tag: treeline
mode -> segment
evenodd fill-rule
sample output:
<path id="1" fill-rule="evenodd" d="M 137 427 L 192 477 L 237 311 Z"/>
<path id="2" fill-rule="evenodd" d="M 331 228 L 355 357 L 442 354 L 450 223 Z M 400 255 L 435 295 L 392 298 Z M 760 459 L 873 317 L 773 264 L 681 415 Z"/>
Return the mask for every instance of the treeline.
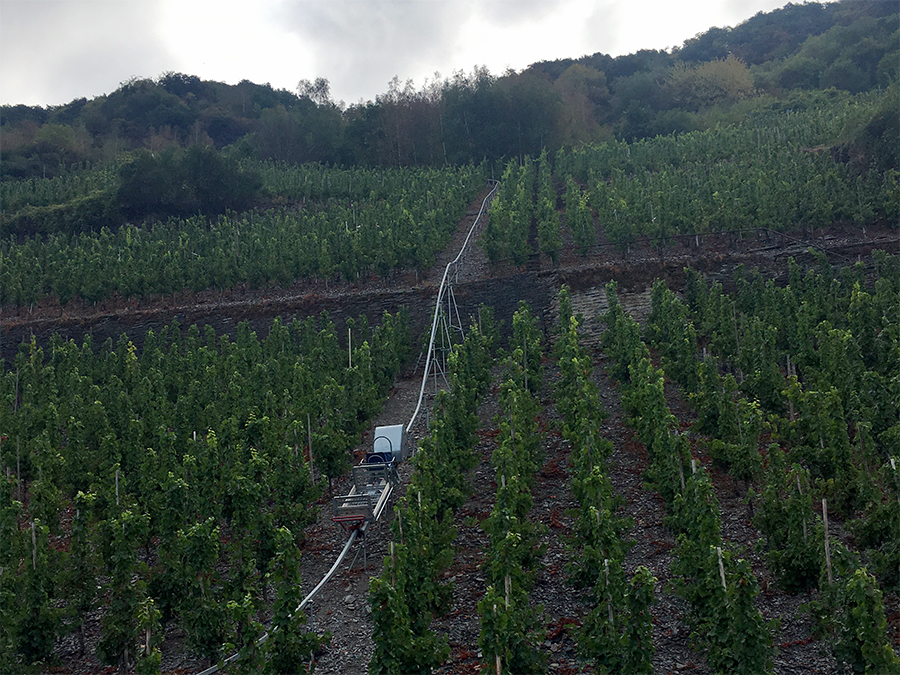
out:
<path id="1" fill-rule="evenodd" d="M 288 161 L 377 166 L 420 166 L 500 160 L 587 142 L 637 139 L 708 128 L 738 120 L 747 114 L 747 101 L 763 96 L 772 101 L 796 90 L 837 89 L 856 94 L 896 83 L 899 60 L 897 7 L 891 2 L 846 0 L 837 3 L 789 5 L 767 14 L 760 13 L 735 28 L 713 28 L 670 52 L 647 50 L 615 58 L 602 54 L 535 64 L 523 71 L 495 75 L 482 68 L 431 82 L 418 89 L 395 78 L 375 101 L 346 106 L 331 99 L 327 80 L 299 83 L 296 93 L 243 81 L 236 85 L 201 80 L 195 76 L 170 72 L 154 78 L 128 80 L 110 94 L 54 107 L 3 106 L 0 115 L 4 138 L 0 176 L 13 178 L 53 176 L 79 162 L 113 159 L 123 151 L 143 148 L 156 152 L 171 146 L 207 145 L 220 149 L 229 147 L 240 156 Z"/>

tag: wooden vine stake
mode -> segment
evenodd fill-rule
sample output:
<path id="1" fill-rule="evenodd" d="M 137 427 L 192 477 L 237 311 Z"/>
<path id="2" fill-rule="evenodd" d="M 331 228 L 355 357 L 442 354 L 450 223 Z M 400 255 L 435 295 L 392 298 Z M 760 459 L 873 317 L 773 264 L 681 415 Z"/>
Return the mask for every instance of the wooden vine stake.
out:
<path id="1" fill-rule="evenodd" d="M 394 543 L 392 540 L 389 545 L 390 547 L 390 553 L 392 565 L 391 570 L 391 583 L 393 587 L 396 587 L 396 557 Z"/>
<path id="2" fill-rule="evenodd" d="M 527 390 L 528 386 L 528 369 L 527 371 L 528 364 L 527 341 L 527 335 L 523 337 L 523 344 L 524 378 L 525 389 Z"/>
<path id="3" fill-rule="evenodd" d="M 824 528 L 824 541 L 827 575 L 829 584 L 833 583 L 830 549 L 829 538 L 829 530 L 827 508 L 827 499 L 823 497 L 822 501 Z"/>
<path id="4" fill-rule="evenodd" d="M 896 472 L 898 471 L 897 464 L 896 466 L 895 458 L 891 457 L 890 462 L 892 469 Z M 900 503 L 900 491 L 898 491 L 898 503 Z"/>
<path id="5" fill-rule="evenodd" d="M 508 609 L 510 605 L 511 597 L 511 578 L 509 574 L 507 574 L 504 579 L 505 593 L 505 608 Z"/>
<path id="6" fill-rule="evenodd" d="M 120 503 L 119 490 L 119 476 L 120 470 L 116 468 L 115 479 L 116 501 L 118 507 Z"/>
<path id="7" fill-rule="evenodd" d="M 31 526 L 31 530 L 33 561 L 33 569 L 36 570 L 37 545 L 36 544 L 36 534 L 35 523 L 32 519 Z"/>
<path id="8" fill-rule="evenodd" d="M 308 411 L 307 416 L 308 443 L 309 449 L 310 476 L 313 481 L 315 481 L 313 453 L 312 435 L 311 428 L 311 419 L 310 414 Z"/>
<path id="9" fill-rule="evenodd" d="M 806 543 L 808 538 L 807 527 L 805 516 L 802 520 L 803 533 L 804 543 Z M 801 486 L 800 479 L 799 475 L 796 475 L 796 481 L 798 489 L 798 494 L 802 497 L 802 491 Z"/>
<path id="10" fill-rule="evenodd" d="M 607 589 L 608 607 L 608 619 L 611 626 L 614 622 L 614 619 L 612 605 L 612 597 L 611 593 L 609 589 L 609 559 L 604 559 L 605 580 Z M 599 512 L 598 517 L 599 519 Z"/>
<path id="11" fill-rule="evenodd" d="M 718 558 L 718 563 L 721 581 L 722 582 L 723 590 L 727 591 L 726 579 L 725 574 L 722 553 L 721 547 L 716 547 Z"/>
<path id="12" fill-rule="evenodd" d="M 500 654 L 495 654 L 495 665 L 496 675 L 502 675 L 502 659 Z M 496 616 L 497 610 L 497 605 L 493 603 L 493 611 Z"/>

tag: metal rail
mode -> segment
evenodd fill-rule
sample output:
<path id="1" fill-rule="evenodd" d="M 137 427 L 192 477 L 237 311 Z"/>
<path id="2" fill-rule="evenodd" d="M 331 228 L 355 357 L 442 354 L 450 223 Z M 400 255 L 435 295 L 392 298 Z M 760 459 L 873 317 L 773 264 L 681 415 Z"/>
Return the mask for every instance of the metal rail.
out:
<path id="1" fill-rule="evenodd" d="M 333 576 L 349 551 L 353 542 L 358 534 L 358 530 L 353 530 L 334 564 L 328 572 L 304 600 L 297 607 L 291 617 L 304 609 L 312 599 Z M 225 667 L 238 660 L 240 652 L 237 652 L 217 664 L 210 667 L 197 675 L 211 675 L 218 672 Z M 279 627 L 275 626 L 271 631 L 266 631 L 257 641 L 256 645 L 261 645 L 267 640 L 269 636 L 277 631 Z"/>
<path id="2" fill-rule="evenodd" d="M 444 292 L 450 288 L 448 280 L 451 267 L 458 264 L 478 223 L 481 218 L 490 199 L 496 191 L 499 184 L 499 181 L 490 181 L 494 184 L 492 189 L 484 199 L 478 214 L 475 219 L 457 256 L 447 264 L 438 291 L 429 344 L 426 354 L 426 361 L 419 396 L 415 410 L 406 428 L 410 433 L 420 410 L 429 374 L 437 328 Z"/>
<path id="3" fill-rule="evenodd" d="M 485 198 L 458 254 L 446 267 L 438 293 L 422 385 L 415 411 L 406 428 L 410 431 L 420 409 L 427 380 L 428 374 L 443 294 L 449 286 L 447 282 L 451 266 L 458 264 L 481 217 L 490 198 L 497 191 L 498 181 L 490 181 L 495 185 Z M 304 609 L 334 575 L 347 554 L 361 529 L 353 529 L 337 559 L 328 572 L 298 606 L 291 617 Z M 387 480 L 373 512 L 374 521 L 379 519 L 389 500 L 394 486 Z M 212 675 L 239 659 L 240 651 L 202 671 L 196 675 Z M 257 645 L 263 644 L 269 636 L 278 630 L 277 626 L 270 631 L 266 631 L 257 641 Z"/>

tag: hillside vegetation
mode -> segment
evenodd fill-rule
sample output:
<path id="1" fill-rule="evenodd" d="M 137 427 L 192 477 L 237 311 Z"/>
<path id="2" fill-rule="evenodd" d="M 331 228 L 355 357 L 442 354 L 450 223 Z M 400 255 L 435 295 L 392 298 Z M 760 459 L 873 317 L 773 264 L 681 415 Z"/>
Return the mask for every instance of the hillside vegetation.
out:
<path id="1" fill-rule="evenodd" d="M 895 1 L 790 5 L 731 28 L 714 28 L 671 51 L 544 62 L 515 74 L 461 73 L 419 92 L 396 81 L 376 101 L 348 107 L 330 100 L 327 81 L 301 82 L 296 93 L 247 82 L 232 86 L 175 73 L 129 81 L 111 94 L 54 108 L 2 107 L 0 178 L 0 316 L 6 349 L 13 334 L 29 336 L 0 367 L 0 672 L 189 672 L 239 651 L 238 672 L 360 672 L 345 664 L 365 653 L 369 672 L 675 672 L 758 673 L 810 670 L 900 673 L 900 334 L 898 13 Z M 480 308 L 464 336 L 445 334 L 443 382 L 415 434 L 420 442 L 390 526 L 390 549 L 374 535 L 363 564 L 376 570 L 317 600 L 315 623 L 295 611 L 311 576 L 320 580 L 334 559 L 322 496 L 344 488 L 355 448 L 386 402 L 415 406 L 417 326 L 430 321 L 435 283 L 496 181 L 500 181 L 460 290 L 496 306 Z M 676 243 L 678 277 L 646 289 L 647 321 L 633 318 L 619 262 L 648 281 Z M 857 262 L 834 267 L 822 252 L 789 259 L 784 240 L 824 240 L 824 235 L 849 235 Z M 785 271 L 780 280 L 733 263 L 764 258 Z M 522 299 L 537 278 L 549 291 L 532 308 Z M 603 305 L 605 332 L 592 344 L 586 330 Z M 754 242 L 754 259 L 723 249 L 741 238 Z M 242 311 L 224 301 L 232 289 L 262 289 L 241 295 Z M 198 292 L 213 289 L 208 307 L 192 314 Z M 584 270 L 580 292 L 556 288 Z M 354 612 L 358 580 L 369 603 Z M 277 289 L 288 302 L 261 309 Z M 362 305 L 358 319 L 335 315 Z M 119 339 L 95 337 L 128 326 Z M 340 630 L 353 631 L 350 656 Z"/>
<path id="2" fill-rule="evenodd" d="M 492 170 L 487 163 L 431 168 L 340 167 L 238 158 L 202 146 L 137 151 L 49 178 L 0 182 L 4 211 L 0 218 L 6 238 L 0 241 L 0 303 L 20 306 L 47 300 L 96 302 L 113 296 L 137 298 L 208 289 L 289 287 L 297 281 L 384 278 L 402 270 L 427 270 Z M 587 256 L 601 240 L 628 252 L 636 243 L 648 241 L 661 252 L 674 237 L 705 234 L 753 229 L 806 234 L 828 227 L 863 233 L 871 226 L 895 228 L 900 219 L 900 175 L 877 133 L 896 102 L 897 88 L 854 95 L 836 91 L 809 93 L 786 109 L 782 103 L 771 104 L 729 127 L 630 141 L 608 140 L 496 164 L 501 184 L 482 242 L 491 261 L 510 260 L 518 266 L 537 253 L 555 263 L 566 240 Z"/>
<path id="3" fill-rule="evenodd" d="M 529 255 L 544 254 L 555 264 L 566 241 L 586 255 L 602 240 L 625 252 L 645 240 L 661 250 L 675 237 L 749 229 L 807 233 L 826 226 L 860 230 L 900 222 L 900 93 L 897 82 L 899 14 L 891 3 L 873 1 L 793 5 L 753 17 L 733 29 L 713 28 L 669 52 L 645 51 L 616 58 L 601 54 L 532 65 L 522 72 L 457 74 L 420 92 L 396 81 L 376 101 L 349 107 L 331 100 L 326 80 L 300 82 L 296 93 L 246 82 L 233 86 L 176 73 L 126 82 L 112 94 L 52 108 L 2 107 L 0 177 L 0 304 L 9 305 L 149 297 L 188 290 L 286 287 L 303 280 L 361 280 L 428 268 L 486 178 L 503 179 L 483 244 L 492 262 L 508 259 L 520 266 Z"/>
<path id="4" fill-rule="evenodd" d="M 835 3 L 789 4 L 768 14 L 760 13 L 734 28 L 713 28 L 670 52 L 646 50 L 616 58 L 600 53 L 579 58 L 537 63 L 522 71 L 499 75 L 477 68 L 468 74 L 461 71 L 419 89 L 395 79 L 377 100 L 348 106 L 331 99 L 327 80 L 302 81 L 295 92 L 243 81 L 236 85 L 202 80 L 193 75 L 169 72 L 154 78 L 132 78 L 110 94 L 53 107 L 3 106 L 0 113 L 3 134 L 1 176 L 10 178 L 51 177 L 69 171 L 74 163 L 114 160 L 124 151 L 146 149 L 154 153 L 171 146 L 207 145 L 245 158 L 367 166 L 416 166 L 492 162 L 588 142 L 639 139 L 728 125 L 780 100 L 790 107 L 803 104 L 805 92 L 830 89 L 853 94 L 884 89 L 896 80 L 900 59 L 897 4 L 880 0 L 847 0 Z M 883 132 L 896 134 L 897 123 L 884 125 Z"/>

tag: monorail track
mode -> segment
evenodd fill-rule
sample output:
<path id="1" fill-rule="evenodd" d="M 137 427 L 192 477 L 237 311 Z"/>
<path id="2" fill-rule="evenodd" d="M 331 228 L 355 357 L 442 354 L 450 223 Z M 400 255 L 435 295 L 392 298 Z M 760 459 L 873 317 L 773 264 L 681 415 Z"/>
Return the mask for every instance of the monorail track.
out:
<path id="1" fill-rule="evenodd" d="M 447 320 L 452 324 L 454 318 L 455 302 L 453 298 L 452 283 L 464 261 L 465 253 L 499 183 L 491 180 L 493 187 L 483 200 L 479 211 L 470 228 L 457 256 L 446 265 L 437 293 L 429 343 L 426 352 L 422 381 L 416 406 L 411 418 L 405 426 L 379 427 L 376 431 L 372 452 L 368 453 L 361 463 L 353 467 L 353 487 L 349 493 L 335 498 L 333 521 L 348 531 L 348 537 L 332 566 L 294 611 L 294 615 L 304 610 L 335 575 L 356 541 L 364 539 L 370 525 L 379 521 L 400 481 L 396 466 L 413 453 L 407 445 L 407 436 L 411 432 L 421 410 L 427 384 L 434 371 L 436 378 L 438 365 L 435 355 L 436 338 L 443 332 L 449 333 Z M 225 669 L 240 658 L 237 652 L 196 675 L 211 675 Z M 276 627 L 261 636 L 256 644 L 261 645 L 276 631 Z M 378 440 L 388 442 L 386 446 Z"/>

